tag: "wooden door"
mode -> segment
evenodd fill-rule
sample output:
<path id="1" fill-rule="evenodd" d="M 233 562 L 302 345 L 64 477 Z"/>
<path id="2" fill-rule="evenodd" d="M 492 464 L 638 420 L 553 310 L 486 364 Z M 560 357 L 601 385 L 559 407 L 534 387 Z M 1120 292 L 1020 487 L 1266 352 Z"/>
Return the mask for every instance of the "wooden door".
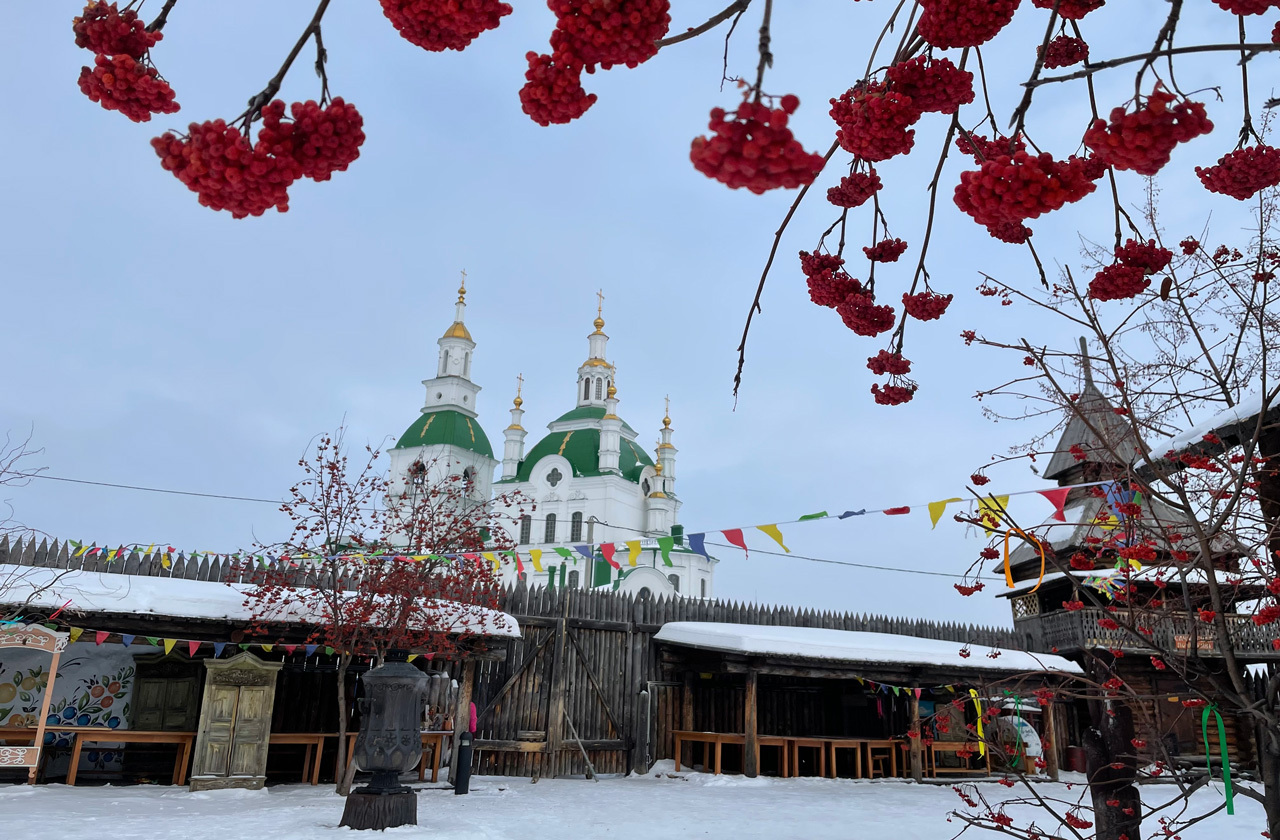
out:
<path id="1" fill-rule="evenodd" d="M 197 758 L 197 764 L 191 775 L 226 776 L 231 774 L 231 763 L 238 705 L 240 697 L 240 686 L 209 686 L 203 727 L 200 736 L 205 748 Z"/>
<path id="2" fill-rule="evenodd" d="M 271 690 L 264 686 L 239 686 L 237 708 L 231 739 L 229 773 L 233 776 L 254 776 L 260 774 L 265 764 L 265 753 L 268 744 L 271 715 Z"/>
<path id="3" fill-rule="evenodd" d="M 163 728 L 166 686 L 166 680 L 151 678 L 141 678 L 136 682 L 133 700 L 134 713 L 131 727 L 139 730 L 159 730 Z"/>
<path id="4" fill-rule="evenodd" d="M 199 709 L 198 702 L 199 677 L 190 677 L 181 679 L 167 680 L 163 696 L 163 704 L 161 726 L 165 731 L 194 731 L 197 725 Z"/>

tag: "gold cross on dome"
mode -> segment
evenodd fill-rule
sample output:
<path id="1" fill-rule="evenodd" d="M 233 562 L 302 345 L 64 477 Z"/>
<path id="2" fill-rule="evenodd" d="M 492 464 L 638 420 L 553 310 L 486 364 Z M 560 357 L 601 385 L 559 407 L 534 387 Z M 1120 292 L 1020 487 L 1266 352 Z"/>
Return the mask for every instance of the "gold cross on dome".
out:
<path id="1" fill-rule="evenodd" d="M 602 316 L 602 311 L 603 301 L 605 298 L 602 289 L 597 291 L 598 305 L 598 316 Z"/>
<path id="2" fill-rule="evenodd" d="M 665 398 L 665 415 L 669 417 L 670 411 L 669 412 L 670 405 L 670 400 L 668 394 Z"/>
<path id="3" fill-rule="evenodd" d="M 518 383 L 517 396 L 521 395 L 523 380 L 523 376 L 521 372 L 517 377 Z"/>

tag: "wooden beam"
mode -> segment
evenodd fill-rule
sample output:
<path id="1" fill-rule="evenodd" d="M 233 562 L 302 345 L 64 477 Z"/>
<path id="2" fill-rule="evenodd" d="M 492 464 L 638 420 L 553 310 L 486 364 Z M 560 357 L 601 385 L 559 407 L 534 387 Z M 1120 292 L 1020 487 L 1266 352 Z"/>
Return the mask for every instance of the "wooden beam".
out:
<path id="1" fill-rule="evenodd" d="M 468 659 L 464 664 L 463 674 L 460 683 L 454 717 L 454 730 L 452 742 L 452 759 L 450 764 L 449 777 L 450 783 L 456 782 L 457 769 L 461 735 L 469 730 L 471 699 L 476 667 L 475 659 Z"/>
<path id="2" fill-rule="evenodd" d="M 681 729 L 687 731 L 694 730 L 693 697 L 694 673 L 687 671 L 683 675 L 683 686 L 681 696 Z M 681 746 L 684 754 L 678 757 L 679 762 L 685 766 L 692 766 L 692 743 L 686 743 Z"/>
<path id="3" fill-rule="evenodd" d="M 572 591 L 566 588 L 561 594 L 562 600 L 562 613 L 553 631 L 555 637 L 551 667 L 550 688 L 547 722 L 547 739 L 544 762 L 544 774 L 554 779 L 559 773 L 559 759 L 558 752 L 564 739 L 564 728 L 567 672 L 566 663 L 566 649 L 567 619 Z"/>
<path id="4" fill-rule="evenodd" d="M 474 741 L 474 749 L 504 752 L 540 753 L 545 750 L 546 742 L 542 741 L 495 740 L 484 739 Z"/>
<path id="5" fill-rule="evenodd" d="M 758 705 L 757 701 L 758 687 L 758 670 L 750 669 L 746 677 L 744 726 L 745 730 L 744 759 L 744 775 L 748 778 L 754 778 L 758 776 L 758 765 L 759 751 L 757 725 Z"/>
<path id="6" fill-rule="evenodd" d="M 919 689 L 913 686 L 909 691 L 910 730 L 913 734 L 910 738 L 910 753 L 909 757 L 911 774 L 912 778 L 918 783 L 922 782 L 923 772 L 922 738 L 918 693 Z"/>
<path id="7" fill-rule="evenodd" d="M 1059 748 L 1056 723 L 1058 704 L 1051 702 L 1043 709 L 1045 724 L 1045 735 L 1042 745 L 1043 754 L 1047 765 L 1046 771 L 1050 779 L 1055 782 L 1059 780 Z M 1029 774 L 1030 768 L 1026 768 Z"/>

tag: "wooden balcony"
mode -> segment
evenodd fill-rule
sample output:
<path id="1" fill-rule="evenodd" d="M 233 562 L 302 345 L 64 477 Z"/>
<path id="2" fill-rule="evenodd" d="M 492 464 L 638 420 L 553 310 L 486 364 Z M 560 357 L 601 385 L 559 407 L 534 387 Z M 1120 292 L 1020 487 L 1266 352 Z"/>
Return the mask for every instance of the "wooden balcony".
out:
<path id="1" fill-rule="evenodd" d="M 1152 645 L 1143 645 L 1124 629 L 1106 629 L 1099 623 L 1108 617 L 1120 622 L 1124 618 L 1101 609 L 1086 608 L 1078 611 L 1058 611 L 1015 618 L 1015 631 L 1024 637 L 1027 649 L 1045 653 L 1054 652 L 1068 655 L 1090 649 L 1117 649 L 1129 654 L 1152 655 L 1159 648 L 1171 656 L 1187 655 L 1194 649 L 1203 657 L 1222 657 L 1224 648 L 1216 626 L 1202 622 L 1198 617 L 1176 612 L 1159 612 L 1144 616 L 1151 630 Z M 1231 646 L 1237 656 L 1247 661 L 1280 661 L 1280 651 L 1273 649 L 1272 642 L 1280 633 L 1277 627 L 1259 627 L 1247 616 L 1228 614 L 1226 618 Z"/>

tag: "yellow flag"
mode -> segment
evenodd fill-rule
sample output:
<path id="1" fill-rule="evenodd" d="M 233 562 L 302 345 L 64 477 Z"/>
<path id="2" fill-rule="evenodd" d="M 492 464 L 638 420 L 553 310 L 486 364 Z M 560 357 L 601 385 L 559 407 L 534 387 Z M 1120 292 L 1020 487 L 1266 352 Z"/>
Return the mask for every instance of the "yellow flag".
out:
<path id="1" fill-rule="evenodd" d="M 418 656 L 418 654 L 410 654 L 408 657 L 407 661 L 409 662 L 413 662 Z"/>
<path id="2" fill-rule="evenodd" d="M 261 644 L 260 647 L 264 652 L 269 652 L 273 649 L 274 645 L 272 644 Z"/>
<path id="3" fill-rule="evenodd" d="M 1009 496 L 999 496 L 980 499 L 979 508 L 979 519 L 987 534 L 994 533 L 1004 518 Z"/>
<path id="4" fill-rule="evenodd" d="M 544 571 L 540 559 L 543 552 L 541 549 L 530 549 L 528 552 L 535 571 L 540 573 Z"/>
<path id="5" fill-rule="evenodd" d="M 782 534 L 776 524 L 765 525 L 757 526 L 757 529 L 768 535 L 778 543 L 786 553 L 790 553 L 790 549 L 784 544 Z"/>
<path id="6" fill-rule="evenodd" d="M 177 639 L 172 639 L 165 638 L 163 641 L 163 647 L 166 654 L 170 653 L 173 649 L 176 643 Z"/>
<path id="7" fill-rule="evenodd" d="M 493 552 L 482 552 L 482 556 L 487 560 L 492 563 L 495 573 L 501 570 L 501 564 Z"/>
<path id="8" fill-rule="evenodd" d="M 78 556 L 76 557 L 82 556 L 85 552 L 89 550 L 90 546 L 88 545 L 81 545 L 74 556 Z"/>
<path id="9" fill-rule="evenodd" d="M 980 756 L 985 756 L 986 748 L 983 731 L 982 708 L 978 693 L 975 689 L 970 689 L 969 693 L 972 697 L 974 702 L 977 715 L 976 728 L 976 732 L 978 739 L 978 750 Z"/>
<path id="10" fill-rule="evenodd" d="M 629 553 L 628 560 L 629 565 L 633 567 L 637 565 L 637 559 L 641 550 L 641 543 L 639 540 L 625 541 Z"/>
<path id="11" fill-rule="evenodd" d="M 69 631 L 69 640 L 73 643 L 79 639 L 83 632 L 83 628 L 71 627 Z"/>
<path id="12" fill-rule="evenodd" d="M 155 544 L 151 544 L 148 548 L 145 553 L 145 555 L 151 555 L 155 548 Z"/>
<path id="13" fill-rule="evenodd" d="M 949 499 L 932 502 L 927 505 L 933 529 L 935 528 L 942 515 L 946 507 L 950 503 L 964 501 L 960 498 L 951 498 Z"/>
<path id="14" fill-rule="evenodd" d="M 171 562 L 170 555 L 166 554 L 162 556 L 161 561 L 162 567 L 167 569 L 171 567 Z"/>

